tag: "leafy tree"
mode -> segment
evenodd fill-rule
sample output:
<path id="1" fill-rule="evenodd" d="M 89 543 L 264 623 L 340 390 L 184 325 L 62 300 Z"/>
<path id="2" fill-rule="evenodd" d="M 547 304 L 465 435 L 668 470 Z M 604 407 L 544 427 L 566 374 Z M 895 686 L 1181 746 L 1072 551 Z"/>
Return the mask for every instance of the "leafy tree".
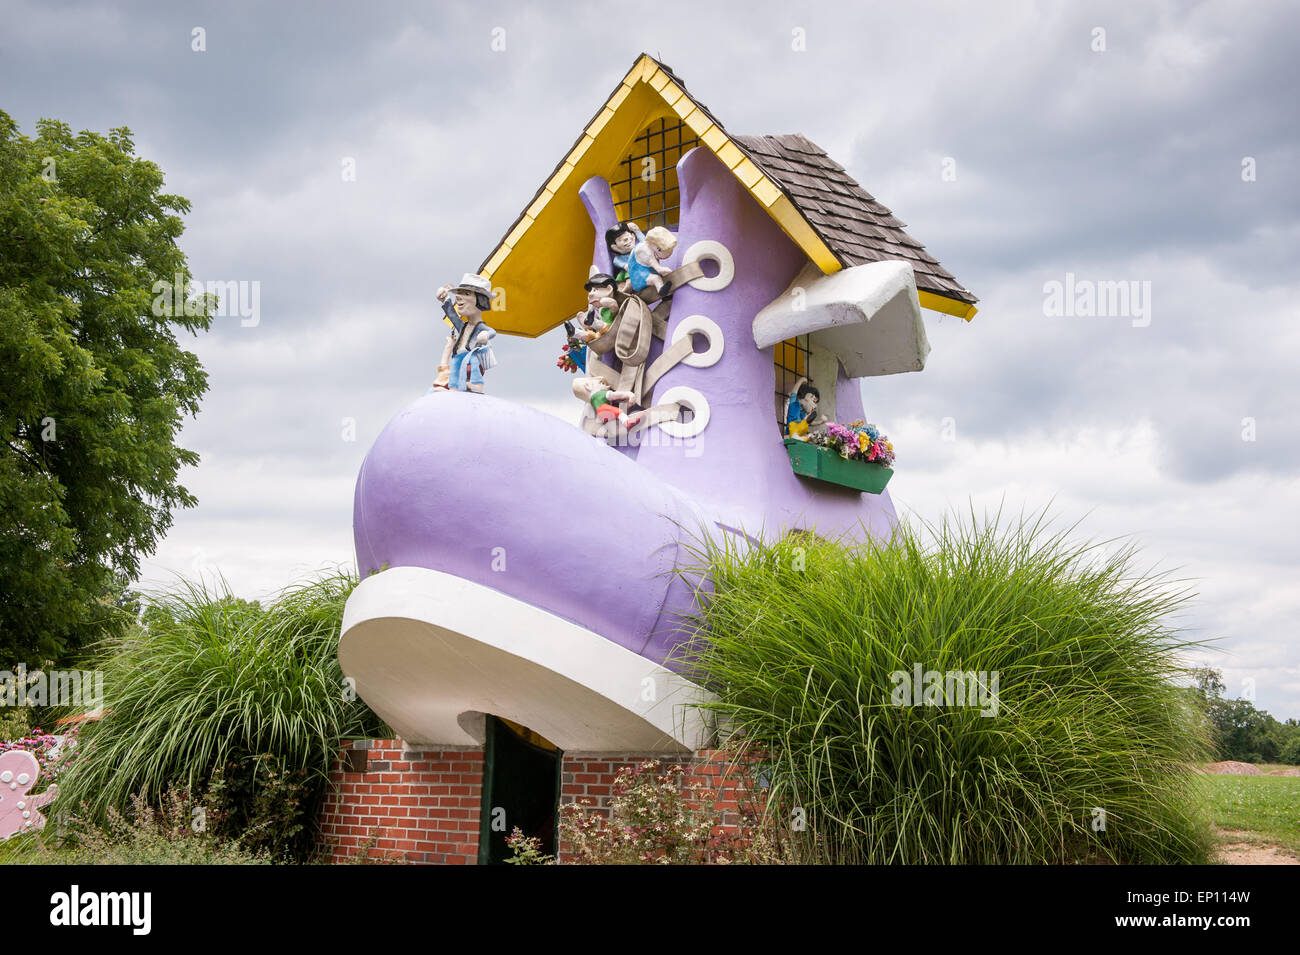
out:
<path id="1" fill-rule="evenodd" d="M 1221 672 L 1216 669 L 1205 667 L 1192 670 L 1195 680 L 1195 689 L 1201 694 L 1204 699 L 1209 700 L 1220 698 L 1226 690 L 1226 686 L 1223 681 Z"/>
<path id="2" fill-rule="evenodd" d="M 1284 747 L 1279 758 L 1281 762 L 1287 763 L 1293 765 L 1300 765 L 1300 732 L 1296 732 L 1291 735 L 1289 740 Z"/>
<path id="3" fill-rule="evenodd" d="M 195 415 L 208 383 L 197 357 L 178 345 L 173 326 L 195 334 L 211 325 L 212 299 L 184 300 L 191 276 L 178 244 L 188 200 L 162 192 L 163 176 L 156 164 L 137 157 L 128 129 L 74 134 L 64 122 L 41 120 L 34 139 L 22 135 L 9 115 L 0 113 L 0 450 L 0 660 L 62 660 L 124 616 L 125 585 L 138 576 L 140 558 L 152 552 L 177 508 L 193 506 L 196 499 L 177 481 L 180 467 L 197 463 L 198 455 L 175 444 L 184 414 Z"/>
<path id="4" fill-rule="evenodd" d="M 1292 751 L 1300 758 L 1300 750 L 1292 746 L 1300 741 L 1300 723 L 1293 719 L 1281 723 L 1268 713 L 1258 709 L 1249 700 L 1224 698 L 1225 685 L 1220 671 L 1210 668 L 1201 668 L 1194 671 L 1195 683 L 1192 692 L 1213 726 L 1213 733 L 1218 759 L 1252 762 L 1291 762 L 1287 754 Z"/>

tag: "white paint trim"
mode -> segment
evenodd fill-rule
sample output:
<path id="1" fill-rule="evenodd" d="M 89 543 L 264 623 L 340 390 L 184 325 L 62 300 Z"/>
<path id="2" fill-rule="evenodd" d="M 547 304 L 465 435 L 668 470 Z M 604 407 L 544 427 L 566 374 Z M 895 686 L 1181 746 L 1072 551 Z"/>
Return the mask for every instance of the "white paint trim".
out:
<path id="1" fill-rule="evenodd" d="M 671 421 L 660 422 L 659 426 L 668 435 L 678 438 L 688 438 L 697 436 L 707 427 L 710 416 L 710 409 L 708 401 L 698 390 L 684 386 L 674 386 L 655 399 L 657 404 L 681 403 L 691 409 L 693 416 L 691 422 Z"/>
<path id="2" fill-rule="evenodd" d="M 404 740 L 417 745 L 471 746 L 478 742 L 462 724 L 473 725 L 472 714 L 491 713 L 522 723 L 565 750 L 673 752 L 693 751 L 708 744 L 708 730 L 700 711 L 688 704 L 708 699 L 708 694 L 690 681 L 582 627 L 522 601 L 452 575 L 417 567 L 396 567 L 368 577 L 354 590 L 345 608 L 338 655 L 344 674 L 355 680 L 358 695 Z M 654 687 L 655 700 L 643 700 L 645 687 Z"/>
<path id="3" fill-rule="evenodd" d="M 704 352 L 694 352 L 682 360 L 683 364 L 698 368 L 707 368 L 717 363 L 723 355 L 725 344 L 724 334 L 716 322 L 703 315 L 691 315 L 682 320 L 675 328 L 671 336 L 670 345 L 675 344 L 688 334 L 699 333 L 705 335 L 710 347 Z"/>
<path id="4" fill-rule="evenodd" d="M 703 259 L 713 260 L 719 267 L 719 273 L 712 277 L 702 277 L 688 282 L 690 286 L 701 291 L 718 291 L 724 289 L 733 281 L 735 273 L 734 259 L 728 249 L 721 243 L 715 240 L 700 240 L 691 245 L 684 254 L 681 264 L 685 265 Z"/>
<path id="5" fill-rule="evenodd" d="M 808 263 L 782 294 L 757 313 L 752 324 L 755 344 L 760 350 L 804 334 L 810 341 L 836 354 L 849 377 L 855 378 L 923 370 L 930 347 L 926 336 L 912 266 L 904 261 L 890 260 L 859 265 L 824 276 L 816 265 Z"/>

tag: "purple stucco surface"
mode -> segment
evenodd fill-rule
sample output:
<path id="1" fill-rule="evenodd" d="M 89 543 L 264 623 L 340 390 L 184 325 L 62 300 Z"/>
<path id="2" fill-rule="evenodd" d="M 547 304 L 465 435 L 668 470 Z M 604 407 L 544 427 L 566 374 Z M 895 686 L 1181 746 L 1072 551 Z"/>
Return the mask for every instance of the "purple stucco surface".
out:
<path id="1" fill-rule="evenodd" d="M 354 529 L 360 573 L 386 566 L 419 566 L 457 575 L 570 619 L 655 662 L 663 662 L 686 635 L 677 620 L 692 609 L 692 588 L 673 572 L 693 559 L 682 548 L 700 533 L 724 533 L 723 528 L 769 537 L 797 527 L 831 536 L 887 535 L 896 519 L 888 494 L 863 494 L 794 476 L 775 423 L 773 350 L 755 348 L 751 328 L 754 314 L 783 291 L 807 259 L 709 151 L 697 148 L 677 166 L 682 200 L 675 265 L 697 239 L 719 240 L 735 258 L 735 280 L 715 293 L 684 287 L 674 295 L 668 331 L 688 316 L 705 315 L 721 327 L 726 342 L 723 358 L 709 369 L 678 365 L 655 388 L 657 395 L 678 384 L 696 389 L 710 402 L 710 423 L 696 439 L 669 441 L 653 434 L 637 448 L 613 448 L 552 416 L 487 395 L 447 392 L 424 396 L 387 424 L 363 464 L 356 488 Z M 836 385 L 838 418 L 846 421 L 862 415 L 858 383 L 841 375 Z M 586 187 L 582 198 L 593 216 L 599 255 L 614 207 Z"/>

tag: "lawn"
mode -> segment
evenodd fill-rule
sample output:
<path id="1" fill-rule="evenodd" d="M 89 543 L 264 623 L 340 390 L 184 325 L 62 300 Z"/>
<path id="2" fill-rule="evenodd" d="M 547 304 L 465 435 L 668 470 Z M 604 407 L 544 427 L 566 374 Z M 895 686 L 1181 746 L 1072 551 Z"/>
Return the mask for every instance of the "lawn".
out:
<path id="1" fill-rule="evenodd" d="M 1243 833 L 1238 839 L 1276 845 L 1294 855 L 1300 856 L 1300 777 L 1282 777 L 1211 775 L 1202 778 L 1214 824 L 1221 829 Z"/>

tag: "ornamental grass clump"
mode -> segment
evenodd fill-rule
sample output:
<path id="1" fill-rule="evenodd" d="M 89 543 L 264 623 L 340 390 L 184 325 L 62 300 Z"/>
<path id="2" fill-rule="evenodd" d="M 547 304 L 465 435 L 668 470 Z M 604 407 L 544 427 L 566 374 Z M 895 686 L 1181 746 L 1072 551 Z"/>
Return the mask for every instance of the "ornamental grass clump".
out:
<path id="1" fill-rule="evenodd" d="M 1191 595 L 1163 576 L 1135 573 L 1133 548 L 1072 542 L 1037 518 L 1002 527 L 1000 516 L 982 524 L 973 516 L 932 526 L 899 525 L 891 540 L 845 544 L 802 534 L 747 549 L 709 542 L 697 552 L 713 586 L 703 599 L 690 664 L 718 698 L 708 706 L 727 737 L 769 753 L 767 806 L 804 830 L 799 851 L 810 860 L 840 863 L 1193 863 L 1206 861 L 1212 837 L 1198 807 L 1192 764 L 1208 752 L 1207 728 L 1177 684 L 1185 675 L 1179 653 L 1195 645 L 1173 631 L 1169 618 Z"/>
<path id="2" fill-rule="evenodd" d="M 134 796 L 155 805 L 173 785 L 212 794 L 237 830 L 256 828 L 258 849 L 301 856 L 310 849 L 312 820 L 331 763 L 343 738 L 384 735 L 384 726 L 345 683 L 336 655 L 343 606 L 357 579 L 340 572 L 287 589 L 267 606 L 234 598 L 224 587 L 216 592 L 190 584 L 154 598 L 141 626 L 101 646 L 95 666 L 104 673 L 104 717 L 83 727 L 77 761 L 62 778 L 55 808 L 105 822 L 110 809 L 129 811 Z"/>

